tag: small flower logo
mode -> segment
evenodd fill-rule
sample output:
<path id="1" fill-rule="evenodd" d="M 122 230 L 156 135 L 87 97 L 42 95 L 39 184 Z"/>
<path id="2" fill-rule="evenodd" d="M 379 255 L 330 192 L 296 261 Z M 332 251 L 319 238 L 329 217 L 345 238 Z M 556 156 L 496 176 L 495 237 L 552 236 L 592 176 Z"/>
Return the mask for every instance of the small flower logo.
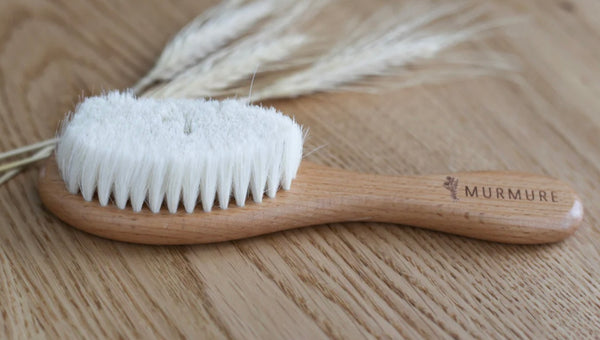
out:
<path id="1" fill-rule="evenodd" d="M 449 176 L 445 178 L 447 179 L 446 180 L 443 185 L 446 189 L 450 191 L 450 194 L 453 200 L 458 200 L 457 193 L 458 179 L 454 177 Z"/>

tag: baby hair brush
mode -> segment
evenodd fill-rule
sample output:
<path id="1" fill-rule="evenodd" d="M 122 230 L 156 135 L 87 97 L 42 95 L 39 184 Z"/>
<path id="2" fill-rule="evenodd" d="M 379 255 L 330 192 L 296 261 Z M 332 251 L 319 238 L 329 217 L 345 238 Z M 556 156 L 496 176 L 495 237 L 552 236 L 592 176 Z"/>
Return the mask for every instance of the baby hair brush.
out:
<path id="1" fill-rule="evenodd" d="M 302 162 L 303 133 L 301 127 L 288 117 L 274 110 L 251 105 L 238 100 L 166 99 L 136 98 L 128 93 L 111 92 L 105 95 L 86 99 L 63 124 L 55 155 L 40 173 L 39 190 L 42 201 L 48 209 L 65 222 L 84 231 L 110 239 L 144 244 L 196 244 L 239 239 L 299 227 L 347 221 L 368 221 L 410 225 L 479 239 L 509 243 L 530 244 L 560 241 L 574 232 L 583 219 L 583 208 L 579 198 L 567 184 L 549 177 L 523 173 L 498 171 L 398 177 L 362 174 Z M 249 193 L 255 203 L 245 204 Z M 239 207 L 228 208 L 231 199 Z M 220 209 L 212 209 L 216 202 Z"/>

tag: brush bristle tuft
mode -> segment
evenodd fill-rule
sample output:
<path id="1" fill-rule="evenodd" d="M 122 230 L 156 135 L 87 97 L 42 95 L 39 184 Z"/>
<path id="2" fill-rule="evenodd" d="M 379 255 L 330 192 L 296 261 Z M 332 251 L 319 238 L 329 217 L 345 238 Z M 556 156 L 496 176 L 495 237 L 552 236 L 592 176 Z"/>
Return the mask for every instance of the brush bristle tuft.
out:
<path id="1" fill-rule="evenodd" d="M 72 193 L 80 192 L 86 201 L 92 200 L 96 192 L 101 205 L 108 205 L 110 197 L 121 210 L 129 203 L 134 211 L 141 211 L 145 202 L 151 211 L 158 212 L 165 200 L 168 211 L 176 213 L 181 201 L 187 213 L 193 212 L 197 204 L 201 204 L 204 211 L 211 211 L 216 199 L 221 209 L 226 209 L 232 195 L 238 206 L 243 206 L 250 191 L 255 202 L 261 202 L 264 193 L 273 198 L 278 188 L 288 189 L 298 169 L 302 155 L 303 136 L 301 127 L 290 118 L 271 108 L 262 108 L 239 100 L 167 99 L 135 98 L 131 93 L 111 92 L 105 95 L 88 98 L 80 104 L 62 128 L 56 154 L 58 166 L 68 190 Z"/>

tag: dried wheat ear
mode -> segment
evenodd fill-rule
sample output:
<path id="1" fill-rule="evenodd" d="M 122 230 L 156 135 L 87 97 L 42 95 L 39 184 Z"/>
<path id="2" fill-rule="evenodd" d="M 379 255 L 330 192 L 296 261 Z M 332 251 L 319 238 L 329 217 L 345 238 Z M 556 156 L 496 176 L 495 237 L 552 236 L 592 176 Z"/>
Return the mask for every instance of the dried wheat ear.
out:
<path id="1" fill-rule="evenodd" d="M 266 0 L 248 3 L 238 0 L 228 0 L 204 12 L 176 34 L 166 46 L 152 69 L 131 90 L 135 95 L 161 98 L 246 97 L 251 102 L 268 99 L 295 97 L 321 91 L 374 91 L 382 88 L 407 86 L 450 79 L 457 76 L 465 77 L 506 73 L 514 66 L 506 57 L 493 52 L 477 53 L 455 49 L 453 54 L 440 54 L 465 42 L 484 36 L 494 28 L 506 26 L 510 20 L 489 18 L 487 8 L 466 0 L 441 4 L 434 1 L 406 1 L 399 7 L 383 8 L 362 19 L 346 18 L 351 24 L 343 35 L 324 38 L 323 33 L 305 30 L 327 15 L 328 0 L 280 1 Z M 25 166 L 52 155 L 57 138 L 0 154 L 0 159 L 36 152 L 32 155 L 0 166 L 0 185 L 14 176 Z M 249 89 L 256 79 L 253 91 Z"/>

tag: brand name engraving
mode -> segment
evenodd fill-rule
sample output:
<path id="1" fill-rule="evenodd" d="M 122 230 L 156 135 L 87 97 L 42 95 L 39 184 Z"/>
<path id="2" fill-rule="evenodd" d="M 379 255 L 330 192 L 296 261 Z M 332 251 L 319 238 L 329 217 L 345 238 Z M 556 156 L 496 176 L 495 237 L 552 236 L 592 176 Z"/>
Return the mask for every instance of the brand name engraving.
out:
<path id="1" fill-rule="evenodd" d="M 550 202 L 557 203 L 558 201 L 557 193 L 555 191 L 505 187 L 482 186 L 464 185 L 464 197 L 504 200 Z M 443 187 L 447 189 L 450 193 L 450 197 L 455 201 L 459 200 L 458 178 L 448 176 L 443 183 Z"/>
<path id="2" fill-rule="evenodd" d="M 558 202 L 557 194 L 553 191 L 540 190 L 526 189 L 508 188 L 485 186 L 472 186 L 464 185 L 464 191 L 465 197 L 470 197 L 492 199 L 492 198 L 502 200 L 521 200 L 547 202 Z"/>

